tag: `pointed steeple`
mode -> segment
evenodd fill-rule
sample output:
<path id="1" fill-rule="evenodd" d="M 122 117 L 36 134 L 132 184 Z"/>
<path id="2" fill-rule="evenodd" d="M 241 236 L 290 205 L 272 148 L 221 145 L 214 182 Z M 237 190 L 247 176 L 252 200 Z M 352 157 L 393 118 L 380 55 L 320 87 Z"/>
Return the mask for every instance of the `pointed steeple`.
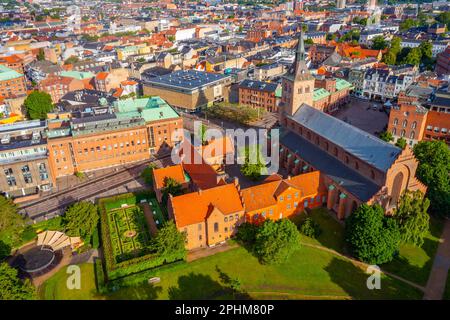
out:
<path id="1" fill-rule="evenodd" d="M 300 35 L 297 46 L 296 53 L 296 62 L 303 60 L 303 62 L 306 58 L 304 43 L 304 38 L 303 25 L 301 25 L 301 30 Z"/>

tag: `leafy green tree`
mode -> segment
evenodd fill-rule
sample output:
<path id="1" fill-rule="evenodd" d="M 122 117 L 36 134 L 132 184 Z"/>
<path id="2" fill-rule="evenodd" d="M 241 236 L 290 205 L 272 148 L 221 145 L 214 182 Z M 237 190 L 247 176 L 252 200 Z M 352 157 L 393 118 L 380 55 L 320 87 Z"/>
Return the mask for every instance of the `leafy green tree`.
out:
<path id="1" fill-rule="evenodd" d="M 450 29 L 450 12 L 448 11 L 440 13 L 436 18 L 436 22 L 437 21 L 441 23 L 446 25 L 448 29 L 449 27 Z"/>
<path id="2" fill-rule="evenodd" d="M 152 173 L 155 168 L 157 168 L 157 165 L 153 163 L 151 163 L 145 168 L 141 174 L 141 176 L 146 184 L 148 185 L 152 185 L 153 181 L 153 175 Z"/>
<path id="3" fill-rule="evenodd" d="M 82 201 L 74 204 L 67 209 L 63 217 L 63 224 L 65 228 L 65 232 L 70 236 L 79 236 L 85 240 L 90 240 L 91 235 L 93 234 L 98 224 L 99 218 L 98 207 L 92 203 L 87 201 Z"/>
<path id="4" fill-rule="evenodd" d="M 36 299 L 36 292 L 35 288 L 28 279 L 23 281 L 18 278 L 18 271 L 14 268 L 11 267 L 5 262 L 0 263 L 0 300 L 32 300 Z"/>
<path id="5" fill-rule="evenodd" d="M 400 31 L 405 31 L 416 26 L 417 26 L 417 22 L 414 20 L 410 18 L 403 20 L 400 24 Z"/>
<path id="6" fill-rule="evenodd" d="M 79 58 L 75 56 L 71 56 L 65 60 L 64 63 L 66 65 L 73 64 L 79 62 Z"/>
<path id="7" fill-rule="evenodd" d="M 47 113 L 52 111 L 54 107 L 52 101 L 51 96 L 47 93 L 39 91 L 34 91 L 24 100 L 24 105 L 27 111 L 28 115 L 31 119 L 47 119 Z"/>
<path id="8" fill-rule="evenodd" d="M 391 261 L 398 250 L 400 239 L 400 233 L 398 224 L 395 219 L 385 216 L 384 211 L 381 206 L 377 205 L 370 206 L 366 204 L 362 204 L 346 221 L 345 230 L 345 238 L 354 256 L 364 262 L 371 264 L 381 264 Z"/>
<path id="9" fill-rule="evenodd" d="M 380 133 L 379 138 L 384 141 L 389 142 L 393 141 L 394 139 L 394 138 L 391 132 L 389 131 L 384 131 Z"/>
<path id="10" fill-rule="evenodd" d="M 8 246 L 13 246 L 17 244 L 20 240 L 20 236 L 24 228 L 25 224 L 23 217 L 19 215 L 17 210 L 17 206 L 12 200 L 0 195 L 0 239 Z M 5 246 L 3 250 L 6 250 Z"/>
<path id="11" fill-rule="evenodd" d="M 423 41 L 419 46 L 419 50 L 420 48 L 422 58 L 432 59 L 432 44 L 429 42 L 427 41 Z"/>
<path id="12" fill-rule="evenodd" d="M 371 48 L 374 50 L 384 50 L 388 45 L 387 41 L 385 40 L 383 36 L 377 36 L 372 39 L 372 44 Z"/>
<path id="13" fill-rule="evenodd" d="M 241 167 L 240 170 L 243 175 L 253 180 L 257 180 L 262 176 L 262 172 L 265 167 L 261 160 L 261 156 L 258 147 L 254 147 L 252 148 L 246 147 L 244 153 L 245 151 L 245 159 L 244 163 Z"/>
<path id="14" fill-rule="evenodd" d="M 430 217 L 427 211 L 431 202 L 426 198 L 425 198 L 423 193 L 419 191 L 412 192 L 407 190 L 402 196 L 394 213 L 395 220 L 396 218 L 399 225 L 402 242 L 412 244 L 416 246 L 422 246 L 424 237 L 426 236 L 429 230 L 429 223 Z"/>
<path id="15" fill-rule="evenodd" d="M 418 66 L 419 65 L 421 61 L 422 55 L 421 49 L 417 47 L 418 48 L 412 48 L 408 53 L 404 59 L 402 61 L 403 64 L 410 64 Z"/>
<path id="16" fill-rule="evenodd" d="M 305 220 L 300 227 L 300 232 L 306 236 L 313 238 L 317 238 L 321 233 L 321 230 L 319 224 L 315 222 L 312 218 L 309 217 L 305 219 Z"/>
<path id="17" fill-rule="evenodd" d="M 312 45 L 314 44 L 314 41 L 313 40 L 309 38 L 310 39 L 306 39 L 304 42 L 305 44 Z"/>
<path id="18" fill-rule="evenodd" d="M 336 38 L 336 34 L 332 33 L 328 33 L 326 37 L 327 40 L 332 41 L 330 40 L 335 40 Z"/>
<path id="19" fill-rule="evenodd" d="M 159 256 L 165 257 L 169 260 L 173 261 L 175 259 L 185 259 L 186 257 L 185 241 L 186 235 L 183 233 L 179 232 L 174 222 L 172 221 L 165 222 L 162 228 L 158 232 L 154 240 L 154 247 Z"/>
<path id="20" fill-rule="evenodd" d="M 450 216 L 450 178 L 449 174 L 450 170 L 450 150 L 444 141 L 420 141 L 413 149 L 415 156 L 419 162 L 419 165 L 416 173 L 418 178 L 425 184 L 428 185 L 427 196 L 430 200 L 430 211 L 435 214 Z"/>
<path id="21" fill-rule="evenodd" d="M 397 55 L 393 52 L 390 49 L 383 57 L 383 62 L 387 64 L 388 65 L 395 65 L 396 63 Z"/>
<path id="22" fill-rule="evenodd" d="M 169 177 L 165 177 L 164 180 L 164 186 L 162 190 L 162 202 L 166 205 L 170 194 L 173 196 L 181 195 L 183 192 L 182 188 L 183 190 L 182 184 L 181 184 L 173 178 Z"/>
<path id="23" fill-rule="evenodd" d="M 1 240 L 0 241 L 0 261 L 1 261 L 5 258 L 9 256 L 11 252 L 11 248 L 12 249 L 10 245 Z"/>
<path id="24" fill-rule="evenodd" d="M 249 222 L 245 222 L 240 225 L 239 226 L 238 231 L 236 236 L 238 240 L 242 241 L 246 244 L 254 244 L 254 243 L 256 239 L 256 235 L 258 230 L 258 226 L 255 224 Z"/>
<path id="25" fill-rule="evenodd" d="M 281 219 L 276 221 L 270 220 L 265 220 L 263 224 L 258 229 L 254 249 L 255 254 L 258 256 L 262 264 L 278 264 L 287 260 L 293 252 L 300 247 L 300 235 L 294 223 L 287 219 Z"/>
<path id="26" fill-rule="evenodd" d="M 202 123 L 200 127 L 199 128 L 199 134 L 201 141 L 202 145 L 206 145 L 207 144 L 206 135 L 208 128 L 207 126 Z"/>
<path id="27" fill-rule="evenodd" d="M 396 146 L 400 148 L 405 149 L 406 145 L 407 145 L 407 141 L 403 138 L 401 138 L 403 137 L 399 138 L 395 144 Z"/>
<path id="28" fill-rule="evenodd" d="M 393 37 L 390 44 L 390 51 L 391 51 L 396 54 L 398 54 L 401 50 L 401 38 L 399 37 Z"/>
<path id="29" fill-rule="evenodd" d="M 42 61 L 45 60 L 45 56 L 44 49 L 40 48 L 37 55 L 37 59 L 38 61 Z"/>

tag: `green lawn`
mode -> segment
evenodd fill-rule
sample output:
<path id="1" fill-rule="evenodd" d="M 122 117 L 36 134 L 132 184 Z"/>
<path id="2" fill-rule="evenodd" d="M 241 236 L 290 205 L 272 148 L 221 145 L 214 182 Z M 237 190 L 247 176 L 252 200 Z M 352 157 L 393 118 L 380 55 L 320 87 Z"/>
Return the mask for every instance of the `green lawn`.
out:
<path id="1" fill-rule="evenodd" d="M 198 260 L 171 270 L 163 270 L 156 274 L 162 281 L 154 286 L 146 284 L 130 288 L 122 289 L 110 295 L 108 299 L 227 299 L 232 298 L 232 294 L 226 283 L 221 280 L 221 276 L 240 279 L 243 294 L 255 299 L 305 299 L 309 298 L 342 299 L 418 299 L 422 298 L 422 293 L 411 287 L 397 280 L 383 276 L 381 284 L 382 290 L 368 290 L 366 286 L 367 275 L 363 271 L 347 261 L 331 254 L 314 248 L 302 247 L 284 264 L 271 266 L 261 265 L 256 258 L 241 247 Z M 240 263 L 231 263 L 238 260 Z"/>
<path id="2" fill-rule="evenodd" d="M 447 276 L 446 288 L 445 289 L 444 293 L 443 300 L 450 300 L 450 269 L 449 272 Z"/>
<path id="3" fill-rule="evenodd" d="M 401 244 L 400 249 L 399 256 L 389 263 L 381 266 L 382 269 L 388 271 L 421 285 L 426 285 L 428 279 L 439 242 L 440 236 L 442 234 L 443 224 L 442 220 L 431 217 L 430 222 L 430 231 L 424 240 L 424 243 L 422 247 L 418 247 L 407 244 Z"/>
<path id="4" fill-rule="evenodd" d="M 344 250 L 345 241 L 344 243 L 344 226 L 329 214 L 327 208 L 317 208 L 312 210 L 309 214 L 302 213 L 293 217 L 291 219 L 299 228 L 307 217 L 311 217 L 314 221 L 320 225 L 321 233 L 317 239 L 315 239 L 302 235 L 301 234 L 301 238 L 303 242 L 308 243 L 324 246 L 335 250 L 342 253 Z"/>
<path id="5" fill-rule="evenodd" d="M 81 288 L 79 289 L 69 290 L 66 285 L 67 279 L 71 274 L 67 274 L 67 267 L 65 267 L 60 270 L 43 284 L 39 289 L 39 295 L 41 299 L 50 300 L 85 300 L 98 299 L 99 297 L 96 292 L 94 269 L 94 265 L 90 263 L 80 264 L 81 274 Z"/>

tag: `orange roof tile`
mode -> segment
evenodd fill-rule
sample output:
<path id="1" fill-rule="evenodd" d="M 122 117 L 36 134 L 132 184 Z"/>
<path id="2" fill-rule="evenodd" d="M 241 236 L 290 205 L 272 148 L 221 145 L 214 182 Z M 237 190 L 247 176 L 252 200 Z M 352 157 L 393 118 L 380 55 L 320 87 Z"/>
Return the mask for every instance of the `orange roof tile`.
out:
<path id="1" fill-rule="evenodd" d="M 96 75 L 96 79 L 99 80 L 105 80 L 109 74 L 108 72 L 100 72 Z"/>
<path id="2" fill-rule="evenodd" d="M 182 183 L 186 182 L 183 167 L 182 165 L 175 165 L 167 167 L 163 168 L 155 169 L 153 171 L 153 178 L 157 189 L 162 189 L 164 186 L 164 181 L 166 177 L 168 177 L 172 178 L 177 181 L 177 182 Z"/>
<path id="3" fill-rule="evenodd" d="M 261 209 L 278 204 L 277 203 L 277 197 L 284 193 L 287 189 L 292 188 L 299 190 L 301 198 L 314 195 L 319 191 L 324 191 L 325 187 L 321 180 L 320 172 L 318 171 L 302 174 L 287 179 L 268 182 L 241 190 L 243 201 L 245 203 L 246 211 L 252 211 Z"/>
<path id="4" fill-rule="evenodd" d="M 225 215 L 231 214 L 243 211 L 243 207 L 241 201 L 238 190 L 234 184 L 225 184 L 214 188 L 186 194 L 174 197 L 169 201 L 171 201 L 177 227 L 181 228 L 189 225 L 204 222 L 213 209 L 216 208 Z"/>

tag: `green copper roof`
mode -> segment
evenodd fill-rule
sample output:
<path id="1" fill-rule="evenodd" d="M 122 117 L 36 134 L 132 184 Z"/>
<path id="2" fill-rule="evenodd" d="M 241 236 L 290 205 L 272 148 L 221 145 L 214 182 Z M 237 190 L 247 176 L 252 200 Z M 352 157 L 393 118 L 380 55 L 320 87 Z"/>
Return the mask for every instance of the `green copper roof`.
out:
<path id="1" fill-rule="evenodd" d="M 330 93 L 326 90 L 322 88 L 317 88 L 319 89 L 315 89 L 313 93 L 313 101 L 318 101 L 330 95 Z"/>
<path id="2" fill-rule="evenodd" d="M 80 80 L 86 79 L 94 77 L 94 74 L 90 72 L 69 71 L 68 71 L 62 71 L 60 75 L 64 77 L 69 77 L 74 78 Z"/>
<path id="3" fill-rule="evenodd" d="M 14 70 L 2 65 L 0 65 L 0 81 L 5 81 L 21 77 L 24 75 L 20 73 L 19 73 Z"/>
<path id="4" fill-rule="evenodd" d="M 345 89 L 351 89 L 353 88 L 352 84 L 345 80 L 338 78 L 336 78 L 336 90 L 339 91 Z"/>
<path id="5" fill-rule="evenodd" d="M 159 97 L 152 97 L 150 98 L 132 99 L 120 100 L 114 102 L 114 106 L 116 110 L 116 114 L 118 117 L 121 113 L 124 114 L 130 114 L 133 112 L 139 114 L 143 117 L 146 122 L 176 118 L 180 117 L 176 111 L 171 107 L 162 99 Z"/>

